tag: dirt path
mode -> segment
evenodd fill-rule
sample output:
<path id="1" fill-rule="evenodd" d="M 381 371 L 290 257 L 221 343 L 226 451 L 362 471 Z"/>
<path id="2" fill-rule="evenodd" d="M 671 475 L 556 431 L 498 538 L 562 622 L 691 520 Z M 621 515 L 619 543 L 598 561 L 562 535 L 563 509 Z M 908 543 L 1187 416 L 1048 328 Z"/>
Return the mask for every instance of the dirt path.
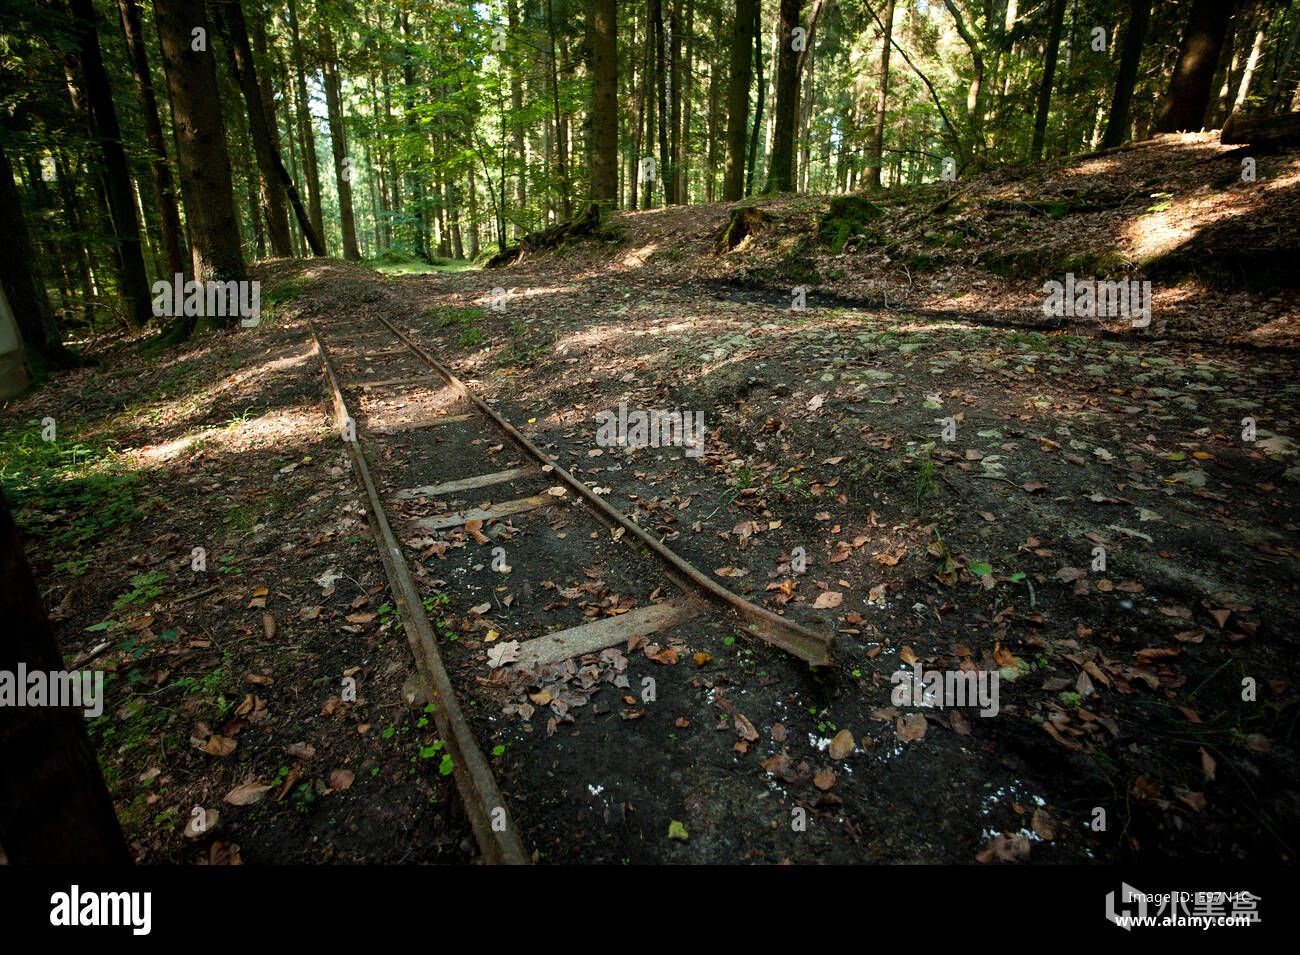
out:
<path id="1" fill-rule="evenodd" d="M 384 308 L 424 338 L 530 437 L 700 567 L 720 569 L 728 586 L 812 626 L 834 626 L 844 637 L 835 668 L 816 678 L 795 674 L 752 646 L 721 672 L 759 736 L 748 753 L 728 755 L 727 771 L 773 786 L 777 802 L 812 809 L 821 827 L 852 834 L 818 848 L 875 858 L 968 860 L 982 854 L 1043 859 L 1290 857 L 1293 839 L 1294 592 L 1296 464 L 1287 409 L 1298 395 L 1292 355 L 1036 334 L 878 316 L 693 299 L 646 281 L 631 291 L 594 276 L 532 285 L 540 275 L 505 272 L 404 280 Z M 915 660 L 927 670 L 990 668 L 1001 672 L 1001 705 L 996 719 L 892 705 L 890 674 Z M 699 410 L 709 425 L 708 453 L 696 460 L 669 449 L 606 450 L 596 445 L 594 415 L 622 401 L 634 408 Z M 860 750 L 843 764 L 824 753 L 831 737 L 848 727 Z M 733 804 L 719 797 L 685 815 L 689 831 L 721 825 L 708 807 Z M 503 313 L 490 310 L 493 283 L 512 290 Z M 697 692 L 717 692 L 713 678 L 693 675 Z M 825 793 L 812 780 L 828 768 L 837 774 Z M 790 555 L 802 547 L 807 572 L 793 573 Z M 1255 419 L 1255 441 L 1241 438 L 1244 417 Z M 943 440 L 943 418 L 955 419 L 955 441 Z M 652 722 L 619 730 L 640 739 Z M 710 730 L 710 738 L 733 743 L 734 733 Z"/>

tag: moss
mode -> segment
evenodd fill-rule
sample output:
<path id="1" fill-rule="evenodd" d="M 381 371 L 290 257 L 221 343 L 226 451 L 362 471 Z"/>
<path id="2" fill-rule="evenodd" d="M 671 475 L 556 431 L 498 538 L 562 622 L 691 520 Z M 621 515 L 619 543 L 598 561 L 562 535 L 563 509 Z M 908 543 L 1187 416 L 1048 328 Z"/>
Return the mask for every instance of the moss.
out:
<path id="1" fill-rule="evenodd" d="M 1091 250 L 1067 255 L 1058 262 L 1056 270 L 1062 273 L 1071 272 L 1078 276 L 1105 278 L 1117 278 L 1128 274 L 1129 263 L 1125 256 L 1114 248 L 1100 250 Z"/>
<path id="2" fill-rule="evenodd" d="M 883 215 L 881 207 L 861 196 L 848 194 L 832 198 L 828 208 L 816 221 L 816 232 L 819 240 L 836 253 L 842 252 L 846 242 L 853 236 L 867 232 L 869 223 Z"/>

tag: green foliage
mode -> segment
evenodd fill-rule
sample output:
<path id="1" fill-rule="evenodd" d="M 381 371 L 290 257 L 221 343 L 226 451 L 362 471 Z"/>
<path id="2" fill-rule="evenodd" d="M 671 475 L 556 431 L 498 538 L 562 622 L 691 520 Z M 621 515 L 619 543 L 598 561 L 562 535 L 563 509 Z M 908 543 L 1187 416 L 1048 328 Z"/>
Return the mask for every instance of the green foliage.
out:
<path id="1" fill-rule="evenodd" d="M 864 197 L 852 194 L 833 196 L 827 210 L 816 219 L 816 232 L 820 241 L 829 246 L 832 252 L 837 253 L 842 251 L 846 242 L 854 235 L 865 234 L 869 228 L 869 224 L 884 214 L 882 208 Z"/>
<path id="2" fill-rule="evenodd" d="M 13 511 L 15 520 L 29 536 L 63 553 L 88 548 L 110 532 L 133 522 L 140 514 L 136 477 L 112 449 L 80 442 L 70 445 L 42 440 L 40 422 L 31 422 L 28 427 L 0 433 L 0 483 Z M 74 573 L 85 572 L 88 553 L 64 565 Z"/>

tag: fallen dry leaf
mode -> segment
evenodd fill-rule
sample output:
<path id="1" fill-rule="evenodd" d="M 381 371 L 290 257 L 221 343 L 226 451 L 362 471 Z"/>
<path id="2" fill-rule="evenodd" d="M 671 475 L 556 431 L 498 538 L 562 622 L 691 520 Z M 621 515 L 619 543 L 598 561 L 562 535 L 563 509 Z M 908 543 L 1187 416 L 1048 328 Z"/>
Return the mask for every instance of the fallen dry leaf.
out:
<path id="1" fill-rule="evenodd" d="M 843 599 L 843 595 L 840 591 L 827 591 L 821 592 L 812 605 L 814 609 L 832 609 L 841 605 Z"/>
<path id="2" fill-rule="evenodd" d="M 831 758 L 837 760 L 843 760 L 853 753 L 856 747 L 853 735 L 848 729 L 840 729 L 830 743 L 827 751 Z"/>
<path id="3" fill-rule="evenodd" d="M 900 717 L 896 722 L 896 734 L 899 741 L 905 743 L 919 740 L 924 737 L 928 728 L 927 722 L 923 714 L 918 713 Z"/>
<path id="4" fill-rule="evenodd" d="M 236 787 L 226 794 L 224 801 L 232 805 L 241 806 L 254 804 L 261 801 L 272 787 L 254 782 L 249 782 Z"/>
<path id="5" fill-rule="evenodd" d="M 741 714 L 736 714 L 734 721 L 736 733 L 745 740 L 751 742 L 756 741 L 760 736 L 748 718 Z"/>

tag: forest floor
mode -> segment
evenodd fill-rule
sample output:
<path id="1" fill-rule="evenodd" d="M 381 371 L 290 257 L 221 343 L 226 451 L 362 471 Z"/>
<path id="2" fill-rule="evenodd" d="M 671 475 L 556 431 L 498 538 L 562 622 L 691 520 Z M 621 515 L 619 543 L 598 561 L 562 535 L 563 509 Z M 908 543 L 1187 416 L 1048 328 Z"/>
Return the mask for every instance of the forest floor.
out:
<path id="1" fill-rule="evenodd" d="M 662 706 L 611 721 L 607 706 L 575 707 L 573 724 L 554 732 L 505 707 L 482 679 L 470 719 L 545 861 L 1187 861 L 1295 860 L 1300 820 L 1300 760 L 1297 757 L 1297 155 L 1258 157 L 1258 180 L 1243 183 L 1240 153 L 1189 135 L 1094 159 L 886 195 L 844 229 L 810 196 L 752 202 L 766 213 L 743 243 L 720 252 L 726 204 L 622 213 L 618 240 L 585 242 L 496 269 L 384 278 L 361 266 L 326 259 L 259 265 L 274 315 L 261 326 L 156 358 L 115 339 L 99 349 L 103 368 L 65 373 L 3 412 L 5 489 L 30 537 L 29 553 L 69 661 L 108 644 L 94 664 L 112 673 L 106 715 L 90 723 L 124 825 L 141 860 L 228 861 L 465 861 L 475 856 L 427 714 L 402 702 L 401 686 L 413 668 L 338 435 L 304 321 L 381 316 L 411 330 L 525 435 L 718 581 L 770 609 L 840 637 L 832 665 L 815 673 L 746 638 L 692 635 L 686 650 L 709 648 L 712 661 L 633 662 L 659 677 Z M 1057 320 L 1043 316 L 1041 283 L 1076 276 L 1153 280 L 1153 322 Z M 594 414 L 626 404 L 704 414 L 706 452 L 596 446 Z M 891 700 L 891 674 L 975 666 L 1001 675 L 998 712 L 913 706 Z M 483 597 L 448 587 L 446 614 L 462 635 L 450 666 L 471 686 L 488 675 L 471 610 Z M 545 568 L 560 585 L 628 572 L 618 566 Z M 808 837 L 783 836 L 772 802 L 810 812 Z M 204 833 L 182 831 L 196 806 L 221 815 Z M 543 623 L 502 612 L 492 623 L 508 635 Z M 649 795 L 691 833 L 670 841 Z M 636 745 L 634 772 L 600 749 Z M 432 580 L 446 555 L 426 553 L 418 570 Z M 53 418 L 59 443 L 40 441 L 41 419 Z M 340 700 L 341 676 L 354 677 L 356 702 Z"/>

